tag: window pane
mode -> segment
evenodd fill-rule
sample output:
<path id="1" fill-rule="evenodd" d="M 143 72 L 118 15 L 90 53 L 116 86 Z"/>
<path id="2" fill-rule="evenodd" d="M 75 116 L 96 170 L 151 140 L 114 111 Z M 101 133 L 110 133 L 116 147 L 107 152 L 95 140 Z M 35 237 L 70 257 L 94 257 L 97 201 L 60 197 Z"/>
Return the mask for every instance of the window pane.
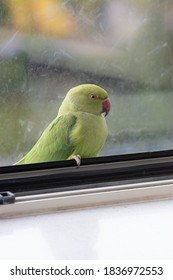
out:
<path id="1" fill-rule="evenodd" d="M 169 0 L 162 1 L 126 0 L 90 0 L 86 1 L 72 0 L 39 0 L 35 1 L 11 0 L 0 0 L 0 165 L 6 165 L 13 164 L 29 151 L 43 131 L 56 116 L 60 105 L 66 93 L 70 88 L 80 84 L 91 83 L 100 85 L 109 92 L 111 101 L 111 111 L 106 118 L 109 130 L 107 141 L 99 155 L 108 155 L 173 149 L 173 112 L 172 108 L 173 100 L 172 88 L 173 84 L 173 66 L 172 62 L 173 40 L 173 1 Z"/>

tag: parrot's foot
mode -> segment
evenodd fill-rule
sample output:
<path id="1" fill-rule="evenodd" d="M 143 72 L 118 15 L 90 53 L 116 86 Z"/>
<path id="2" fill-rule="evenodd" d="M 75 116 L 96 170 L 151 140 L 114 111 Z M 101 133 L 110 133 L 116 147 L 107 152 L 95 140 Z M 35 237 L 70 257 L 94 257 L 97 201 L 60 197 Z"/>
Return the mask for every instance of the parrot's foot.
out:
<path id="1" fill-rule="evenodd" d="M 81 163 L 81 159 L 80 155 L 75 155 L 71 158 L 75 160 L 78 167 L 79 167 Z"/>

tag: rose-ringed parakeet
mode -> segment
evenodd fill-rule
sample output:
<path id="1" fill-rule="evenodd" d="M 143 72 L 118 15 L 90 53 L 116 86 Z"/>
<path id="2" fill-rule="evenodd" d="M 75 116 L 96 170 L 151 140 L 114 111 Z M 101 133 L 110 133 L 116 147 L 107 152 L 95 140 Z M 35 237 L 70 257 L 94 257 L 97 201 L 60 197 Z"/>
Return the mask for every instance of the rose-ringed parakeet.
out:
<path id="1" fill-rule="evenodd" d="M 15 164 L 25 164 L 54 161 L 71 159 L 75 159 L 78 165 L 80 164 L 80 158 L 96 157 L 102 148 L 106 140 L 108 132 L 105 116 L 107 115 L 110 109 L 110 103 L 108 93 L 102 88 L 93 84 L 83 84 L 85 85 L 80 85 L 73 88 L 68 92 L 59 109 L 57 117 L 50 123 L 32 149 L 19 161 Z"/>

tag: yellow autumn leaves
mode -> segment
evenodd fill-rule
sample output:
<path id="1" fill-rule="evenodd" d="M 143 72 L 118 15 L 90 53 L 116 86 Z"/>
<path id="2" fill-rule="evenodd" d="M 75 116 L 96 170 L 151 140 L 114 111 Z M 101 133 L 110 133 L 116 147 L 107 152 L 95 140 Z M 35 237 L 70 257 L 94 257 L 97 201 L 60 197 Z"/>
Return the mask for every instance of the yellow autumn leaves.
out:
<path id="1" fill-rule="evenodd" d="M 56 0 L 29 0 L 31 1 L 25 0 L 8 0 L 8 7 L 11 13 L 12 23 L 15 28 L 22 32 L 28 32 L 39 33 L 47 36 L 56 37 L 69 37 L 76 32 L 77 26 L 74 18 L 71 16 L 69 11 L 62 5 L 62 1 Z"/>

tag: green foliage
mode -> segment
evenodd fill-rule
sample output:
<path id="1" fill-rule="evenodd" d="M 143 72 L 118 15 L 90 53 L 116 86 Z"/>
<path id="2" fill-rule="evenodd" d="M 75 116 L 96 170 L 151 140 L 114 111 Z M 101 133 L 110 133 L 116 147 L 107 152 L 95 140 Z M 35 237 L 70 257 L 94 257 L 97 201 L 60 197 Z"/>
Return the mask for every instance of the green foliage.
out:
<path id="1" fill-rule="evenodd" d="M 0 0 L 0 24 L 2 24 L 8 21 L 9 19 L 9 12 L 5 1 L 4 0 Z"/>

